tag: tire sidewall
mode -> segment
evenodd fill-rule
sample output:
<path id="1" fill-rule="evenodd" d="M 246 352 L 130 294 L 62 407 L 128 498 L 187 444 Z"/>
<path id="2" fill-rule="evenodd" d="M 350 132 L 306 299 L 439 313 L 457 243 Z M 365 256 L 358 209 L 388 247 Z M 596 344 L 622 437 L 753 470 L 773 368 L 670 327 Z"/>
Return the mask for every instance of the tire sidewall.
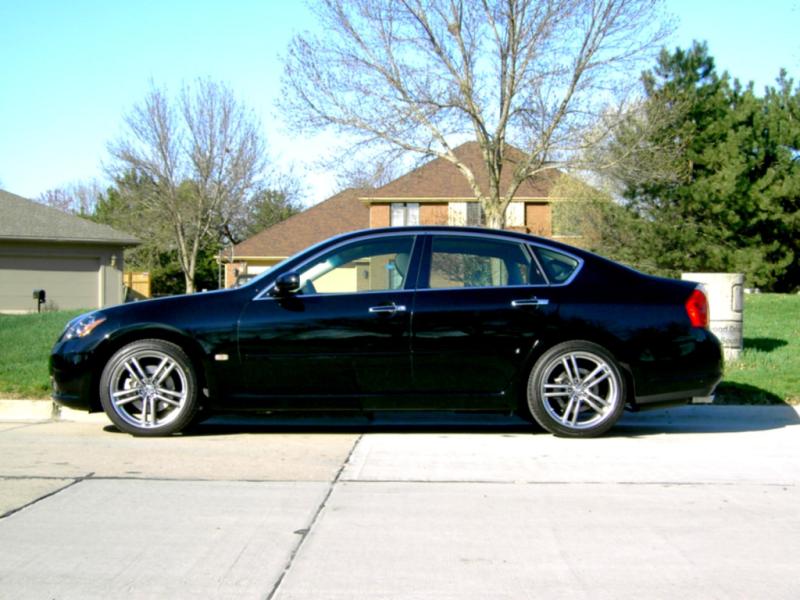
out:
<path id="1" fill-rule="evenodd" d="M 106 363 L 101 376 L 99 386 L 99 394 L 102 406 L 106 414 L 116 427 L 135 436 L 148 437 L 154 437 L 170 435 L 183 429 L 190 424 L 198 410 L 198 389 L 197 378 L 193 364 L 187 354 L 177 345 L 163 340 L 153 339 L 134 341 L 119 349 Z M 119 364 L 127 360 L 131 355 L 148 350 L 166 354 L 175 361 L 183 371 L 186 379 L 187 397 L 179 415 L 173 420 L 162 426 L 143 428 L 134 426 L 120 417 L 114 407 L 109 392 L 111 377 Z"/>
<path id="2" fill-rule="evenodd" d="M 558 344 L 547 351 L 537 360 L 532 369 L 529 377 L 526 391 L 528 407 L 533 418 L 546 430 L 558 436 L 565 437 L 595 437 L 603 434 L 613 427 L 619 419 L 624 411 L 626 395 L 626 381 L 613 355 L 604 348 L 594 343 L 582 340 L 575 340 Z M 604 419 L 593 427 L 578 429 L 567 427 L 552 418 L 544 406 L 544 400 L 540 395 L 542 380 L 548 367 L 552 361 L 561 355 L 573 352 L 585 352 L 594 354 L 603 359 L 609 366 L 615 379 L 619 392 L 616 405 L 610 414 Z"/>

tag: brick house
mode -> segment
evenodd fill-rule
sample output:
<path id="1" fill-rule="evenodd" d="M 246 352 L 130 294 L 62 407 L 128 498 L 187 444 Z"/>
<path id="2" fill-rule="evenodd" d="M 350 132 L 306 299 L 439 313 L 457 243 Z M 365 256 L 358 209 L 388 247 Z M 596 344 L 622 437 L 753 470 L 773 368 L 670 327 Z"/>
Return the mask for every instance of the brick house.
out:
<path id="1" fill-rule="evenodd" d="M 467 180 L 452 163 L 439 157 L 375 190 L 371 190 L 361 199 L 370 209 L 369 227 L 380 227 L 418 224 L 425 225 L 484 225 L 479 203 L 475 199 Z M 553 172 L 548 174 L 541 174 L 522 183 L 506 212 L 506 228 L 548 237 L 552 235 L 552 222 L 550 190 L 559 173 Z M 487 175 L 480 149 L 476 142 L 468 142 L 455 149 L 455 155 L 472 170 L 482 189 L 487 189 Z M 500 189 L 505 190 L 510 182 L 514 159 L 523 153 L 510 148 L 508 165 L 502 173 Z"/>
<path id="2" fill-rule="evenodd" d="M 340 233 L 367 228 L 409 225 L 483 225 L 483 218 L 480 205 L 475 199 L 465 178 L 453 164 L 438 157 L 377 189 L 351 189 L 341 192 L 326 200 L 267 229 L 221 253 L 220 259 L 225 265 L 225 286 L 229 287 L 237 281 L 257 274 L 308 246 Z M 550 193 L 560 173 L 554 171 L 538 175 L 522 183 L 506 212 L 506 228 L 547 237 L 552 236 L 552 204 L 554 200 Z M 468 142 L 455 149 L 454 153 L 471 168 L 482 188 L 486 189 L 486 172 L 478 143 Z M 523 153 L 511 149 L 508 168 L 504 169 L 501 181 L 501 190 L 508 186 L 514 159 Z"/>
<path id="3" fill-rule="evenodd" d="M 369 208 L 360 200 L 366 190 L 348 189 L 337 194 L 254 235 L 220 254 L 220 258 L 225 266 L 225 287 L 230 287 L 240 280 L 260 273 L 290 256 L 307 247 L 337 234 L 369 227 Z"/>

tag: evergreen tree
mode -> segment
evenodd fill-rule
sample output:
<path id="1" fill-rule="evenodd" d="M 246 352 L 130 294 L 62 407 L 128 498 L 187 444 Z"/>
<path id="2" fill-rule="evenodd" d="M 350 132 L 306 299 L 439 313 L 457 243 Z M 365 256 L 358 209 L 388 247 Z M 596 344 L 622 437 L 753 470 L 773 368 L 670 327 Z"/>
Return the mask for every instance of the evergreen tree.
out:
<path id="1" fill-rule="evenodd" d="M 799 287 L 800 233 L 800 91 L 793 89 L 793 81 L 782 72 L 776 86 L 768 88 L 762 98 L 756 95 L 751 84 L 744 87 L 724 73 L 719 75 L 705 45 L 696 43 L 689 50 L 662 51 L 656 68 L 642 76 L 649 110 L 671 115 L 649 134 L 652 147 L 672 148 L 680 163 L 676 167 L 680 177 L 639 179 L 622 175 L 624 210 L 609 205 L 600 249 L 655 272 L 674 275 L 682 271 L 734 271 L 746 273 L 748 284 L 776 291 L 789 291 Z M 630 235 L 619 235 L 620 227 L 635 234 L 636 243 L 630 244 Z M 615 143 L 622 147 L 629 141 L 619 135 Z"/>

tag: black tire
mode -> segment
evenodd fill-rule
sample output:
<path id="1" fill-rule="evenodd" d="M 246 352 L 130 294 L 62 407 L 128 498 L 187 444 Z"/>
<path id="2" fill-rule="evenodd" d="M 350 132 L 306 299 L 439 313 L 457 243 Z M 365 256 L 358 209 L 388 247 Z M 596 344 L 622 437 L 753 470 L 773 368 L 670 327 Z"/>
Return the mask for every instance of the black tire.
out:
<path id="1" fill-rule="evenodd" d="M 623 413 L 626 395 L 625 380 L 613 356 L 601 346 L 588 341 L 576 340 L 559 344 L 548 350 L 537 360 L 530 373 L 527 389 L 528 406 L 534 419 L 546 430 L 558 436 L 584 438 L 602 435 L 615 425 Z"/>
<path id="2" fill-rule="evenodd" d="M 171 435 L 183 429 L 192 422 L 199 408 L 197 378 L 193 364 L 185 352 L 177 344 L 157 339 L 146 339 L 133 342 L 119 349 L 105 365 L 100 382 L 100 399 L 104 410 L 113 423 L 121 430 L 136 436 L 150 437 Z"/>

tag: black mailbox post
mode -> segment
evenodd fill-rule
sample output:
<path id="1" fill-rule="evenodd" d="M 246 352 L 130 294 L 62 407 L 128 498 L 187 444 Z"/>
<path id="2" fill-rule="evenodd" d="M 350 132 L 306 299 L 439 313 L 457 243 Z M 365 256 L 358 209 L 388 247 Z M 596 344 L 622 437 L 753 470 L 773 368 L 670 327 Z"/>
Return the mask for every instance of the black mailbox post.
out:
<path id="1" fill-rule="evenodd" d="M 43 289 L 34 289 L 33 292 L 33 299 L 37 301 L 37 312 L 41 312 L 41 305 L 46 302 L 46 291 Z"/>

